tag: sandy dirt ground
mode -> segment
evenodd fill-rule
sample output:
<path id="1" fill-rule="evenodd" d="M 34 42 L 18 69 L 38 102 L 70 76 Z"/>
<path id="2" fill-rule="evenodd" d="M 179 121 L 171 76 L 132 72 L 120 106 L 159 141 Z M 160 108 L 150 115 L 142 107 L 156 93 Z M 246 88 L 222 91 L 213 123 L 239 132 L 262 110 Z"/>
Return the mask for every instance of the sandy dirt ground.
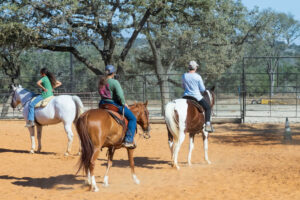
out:
<path id="1" fill-rule="evenodd" d="M 98 193 L 89 192 L 87 187 L 84 183 L 85 177 L 80 173 L 76 175 L 78 161 L 79 157 L 75 155 L 78 150 L 78 138 L 75 134 L 72 152 L 74 154 L 65 158 L 64 153 L 67 143 L 67 138 L 62 125 L 46 126 L 43 131 L 42 144 L 42 154 L 29 154 L 30 145 L 29 134 L 22 121 L 0 121 L 0 199 L 11 200 L 54 199 L 58 200 L 123 199 L 208 199 L 214 200 L 218 199 L 222 200 L 227 199 L 233 200 L 250 199 L 279 199 L 292 200 L 300 199 L 300 124 L 292 124 L 291 129 L 294 135 L 292 143 L 286 144 L 283 140 L 284 124 L 259 124 L 249 125 L 229 124 L 215 125 L 215 132 L 209 137 L 209 157 L 212 163 L 209 165 L 204 162 L 202 137 L 198 135 L 195 139 L 195 147 L 192 160 L 194 166 L 190 167 L 187 164 L 188 141 L 187 137 L 179 153 L 180 171 L 170 167 L 170 153 L 167 142 L 167 133 L 165 125 L 153 124 L 151 132 L 152 138 L 147 140 L 137 137 L 138 147 L 135 152 L 136 173 L 141 182 L 141 185 L 135 185 L 131 178 L 126 149 L 118 150 L 115 154 L 113 167 L 110 172 L 109 187 L 101 187 L 106 165 L 106 149 L 102 151 L 97 161 L 96 172 L 96 180 L 100 189 Z"/>

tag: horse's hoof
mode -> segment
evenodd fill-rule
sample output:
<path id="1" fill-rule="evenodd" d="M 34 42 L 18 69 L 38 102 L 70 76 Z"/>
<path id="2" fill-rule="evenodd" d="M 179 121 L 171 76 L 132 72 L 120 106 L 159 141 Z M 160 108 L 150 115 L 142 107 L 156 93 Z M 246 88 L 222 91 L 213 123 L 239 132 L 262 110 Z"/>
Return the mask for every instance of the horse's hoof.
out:
<path id="1" fill-rule="evenodd" d="M 211 161 L 207 160 L 206 159 L 207 164 L 211 164 Z"/>
<path id="2" fill-rule="evenodd" d="M 69 156 L 69 153 L 67 152 L 63 155 L 65 156 Z"/>
<path id="3" fill-rule="evenodd" d="M 86 179 L 84 184 L 87 185 L 91 186 L 91 181 L 87 180 Z"/>
<path id="4" fill-rule="evenodd" d="M 92 192 L 98 192 L 99 190 L 100 189 L 96 186 L 97 187 L 92 187 Z"/>
<path id="5" fill-rule="evenodd" d="M 192 163 L 188 163 L 188 166 L 191 167 L 192 167 Z"/>
<path id="6" fill-rule="evenodd" d="M 82 155 L 81 154 L 81 152 L 79 152 L 75 155 L 78 156 Z"/>
<path id="7" fill-rule="evenodd" d="M 29 150 L 31 151 L 28 153 L 33 154 L 35 153 L 34 150 Z"/>
<path id="8" fill-rule="evenodd" d="M 140 180 L 138 179 L 136 175 L 133 175 L 133 179 L 135 184 L 139 185 L 140 184 Z"/>
<path id="9" fill-rule="evenodd" d="M 102 186 L 104 187 L 108 187 L 110 185 L 107 183 L 103 183 Z"/>

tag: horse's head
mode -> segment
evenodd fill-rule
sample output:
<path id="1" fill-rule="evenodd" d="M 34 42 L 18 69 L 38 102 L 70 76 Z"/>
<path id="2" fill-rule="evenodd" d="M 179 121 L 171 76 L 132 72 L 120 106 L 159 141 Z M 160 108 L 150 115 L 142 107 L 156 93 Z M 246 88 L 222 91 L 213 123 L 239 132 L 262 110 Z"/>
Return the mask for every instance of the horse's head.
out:
<path id="1" fill-rule="evenodd" d="M 214 106 L 215 102 L 215 96 L 214 89 L 215 91 L 215 86 L 214 86 L 210 89 L 205 91 L 203 97 L 204 95 L 205 100 L 210 103 L 211 108 Z"/>
<path id="2" fill-rule="evenodd" d="M 137 121 L 137 125 L 138 123 L 142 128 L 145 133 L 149 133 L 150 129 L 149 120 L 149 113 L 147 107 L 148 101 L 144 102 L 146 103 L 136 103 L 132 105 L 128 106 L 130 107 L 130 109 L 136 117 Z"/>
<path id="3" fill-rule="evenodd" d="M 21 85 L 15 86 L 13 83 L 11 86 L 12 91 L 13 89 L 12 96 L 11 107 L 14 108 L 15 108 L 21 103 L 21 99 L 19 93 L 19 91 L 23 89 Z"/>

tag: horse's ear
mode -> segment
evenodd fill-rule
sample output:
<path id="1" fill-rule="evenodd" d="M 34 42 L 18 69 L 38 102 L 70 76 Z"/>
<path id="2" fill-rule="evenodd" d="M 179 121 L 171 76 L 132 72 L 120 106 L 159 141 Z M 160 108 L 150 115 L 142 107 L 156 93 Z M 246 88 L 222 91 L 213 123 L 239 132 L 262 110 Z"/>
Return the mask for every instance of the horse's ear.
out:
<path id="1" fill-rule="evenodd" d="M 143 104 L 146 106 L 148 105 L 148 100 L 145 100 L 147 101 Z"/>
<path id="2" fill-rule="evenodd" d="M 11 84 L 11 89 L 15 91 L 16 89 L 15 85 L 13 84 Z"/>
<path id="3" fill-rule="evenodd" d="M 216 86 L 212 86 L 210 90 L 211 91 L 213 91 L 214 93 L 215 87 Z"/>

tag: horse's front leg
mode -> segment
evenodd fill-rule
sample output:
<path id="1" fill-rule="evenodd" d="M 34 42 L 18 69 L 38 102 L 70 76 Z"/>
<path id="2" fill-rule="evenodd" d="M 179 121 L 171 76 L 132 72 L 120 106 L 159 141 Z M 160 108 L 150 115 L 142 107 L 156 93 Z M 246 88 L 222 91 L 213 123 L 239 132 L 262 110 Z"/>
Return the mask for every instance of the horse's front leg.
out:
<path id="1" fill-rule="evenodd" d="M 108 151 L 108 156 L 107 167 L 103 182 L 103 186 L 107 187 L 108 186 L 109 186 L 108 180 L 109 176 L 108 176 L 110 168 L 111 168 L 112 164 L 113 157 L 115 150 L 113 148 L 109 148 Z"/>
<path id="2" fill-rule="evenodd" d="M 64 155 L 67 156 L 71 153 L 71 149 L 73 140 L 73 134 L 71 124 L 73 123 L 64 123 L 64 128 L 67 134 L 68 140 L 67 149 Z"/>
<path id="3" fill-rule="evenodd" d="M 129 163 L 130 163 L 131 171 L 132 176 L 133 180 L 136 184 L 140 184 L 140 182 L 135 173 L 134 166 L 134 160 L 133 155 L 134 149 L 127 148 Z"/>
<path id="4" fill-rule="evenodd" d="M 37 125 L 36 127 L 37 131 L 38 146 L 38 148 L 37 152 L 41 152 L 42 146 L 41 142 L 42 132 L 42 126 Z"/>
<path id="5" fill-rule="evenodd" d="M 34 127 L 28 127 L 28 129 L 30 133 L 31 144 L 31 148 L 30 153 L 32 153 L 33 154 L 35 150 L 35 134 Z"/>
<path id="6" fill-rule="evenodd" d="M 203 139 L 203 144 L 204 142 L 203 148 L 204 146 L 204 153 L 205 159 L 208 164 L 211 164 L 210 160 L 208 158 L 208 135 L 209 133 L 203 129 L 202 133 Z"/>

